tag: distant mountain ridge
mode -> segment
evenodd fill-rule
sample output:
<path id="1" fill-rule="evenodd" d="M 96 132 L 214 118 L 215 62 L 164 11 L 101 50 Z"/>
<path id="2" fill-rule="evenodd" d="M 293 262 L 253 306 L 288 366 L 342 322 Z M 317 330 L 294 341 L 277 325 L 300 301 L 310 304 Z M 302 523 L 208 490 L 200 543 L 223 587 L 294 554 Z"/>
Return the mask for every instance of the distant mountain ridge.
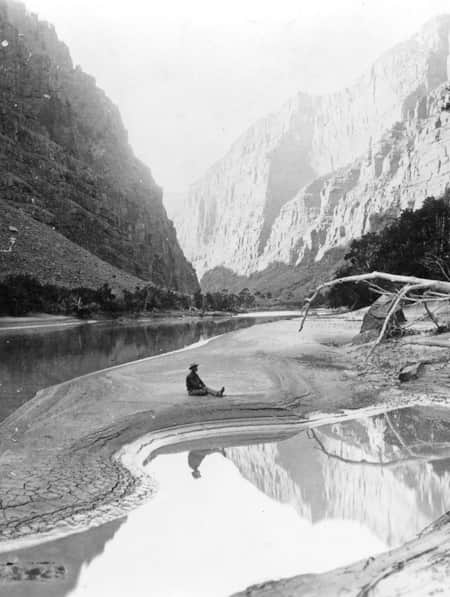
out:
<path id="1" fill-rule="evenodd" d="M 180 249 L 173 224 L 168 218 L 162 203 L 162 192 L 153 179 L 149 169 L 134 157 L 118 110 L 96 85 L 94 79 L 72 64 L 68 48 L 58 38 L 53 27 L 27 11 L 23 4 L 10 0 L 0 0 L 0 241 L 5 241 L 13 207 L 20 210 L 22 226 L 32 219 L 26 235 L 19 225 L 14 255 L 0 252 L 0 276 L 16 271 L 18 261 L 22 272 L 35 275 L 43 280 L 70 285 L 93 285 L 105 262 L 109 271 L 100 276 L 99 285 L 111 275 L 122 287 L 134 287 L 136 281 L 147 281 L 183 292 L 195 292 L 198 288 L 197 276 Z M 65 273 L 64 262 L 59 262 L 57 279 L 49 279 L 47 243 L 42 243 L 42 254 L 37 254 L 29 243 L 51 238 L 54 231 L 71 243 L 64 245 L 73 262 L 67 265 L 70 276 Z M 35 222 L 39 224 L 39 233 L 35 233 Z"/>
<path id="2" fill-rule="evenodd" d="M 450 112 L 445 109 L 450 68 L 449 52 L 450 15 L 442 15 L 427 23 L 415 36 L 386 53 L 352 86 L 334 94 L 314 97 L 300 92 L 278 112 L 256 123 L 235 142 L 225 157 L 210 168 L 203 178 L 193 185 L 183 207 L 174 217 L 181 245 L 201 278 L 205 273 L 209 287 L 214 285 L 216 267 L 222 283 L 226 282 L 226 274 L 259 277 L 278 262 L 292 268 L 292 282 L 299 267 L 311 259 L 318 261 L 329 251 L 345 246 L 352 239 L 372 229 L 373 223 L 388 213 L 394 216 L 406 207 L 419 208 L 427 195 L 442 193 L 448 183 L 450 170 Z"/>

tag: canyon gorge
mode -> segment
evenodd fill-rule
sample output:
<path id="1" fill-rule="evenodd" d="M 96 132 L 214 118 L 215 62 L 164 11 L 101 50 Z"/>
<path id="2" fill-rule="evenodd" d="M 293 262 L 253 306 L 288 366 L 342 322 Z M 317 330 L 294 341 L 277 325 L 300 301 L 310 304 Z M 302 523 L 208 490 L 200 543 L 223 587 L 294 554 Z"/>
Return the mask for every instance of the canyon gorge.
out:
<path id="1" fill-rule="evenodd" d="M 450 163 L 450 52 L 449 47 L 450 15 L 442 15 L 428 22 L 416 35 L 385 53 L 351 87 L 322 97 L 300 93 L 287 102 L 281 110 L 254 124 L 233 144 L 228 153 L 208 170 L 202 179 L 193 184 L 182 205 L 172 213 L 182 247 L 206 289 L 236 288 L 248 285 L 252 288 L 301 287 L 306 268 L 314 270 L 315 281 L 328 274 L 342 256 L 350 241 L 369 231 L 375 231 L 406 208 L 418 209 L 427 196 L 439 196 L 449 185 Z"/>

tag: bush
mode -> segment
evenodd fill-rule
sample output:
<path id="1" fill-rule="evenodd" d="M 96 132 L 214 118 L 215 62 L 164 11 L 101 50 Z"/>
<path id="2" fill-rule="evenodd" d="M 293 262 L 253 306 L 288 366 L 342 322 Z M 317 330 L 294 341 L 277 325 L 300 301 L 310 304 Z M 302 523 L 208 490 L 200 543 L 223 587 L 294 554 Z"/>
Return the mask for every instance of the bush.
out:
<path id="1" fill-rule="evenodd" d="M 37 281 L 30 277 L 25 275 L 14 276 L 10 276 L 0 283 L 0 313 L 4 315 L 20 316 L 32 311 L 38 311 L 42 310 L 43 295 L 41 284 Z"/>
<path id="2" fill-rule="evenodd" d="M 422 208 L 415 211 L 408 209 L 402 212 L 399 218 L 378 233 L 369 233 L 351 243 L 349 251 L 345 256 L 345 264 L 335 274 L 335 278 L 379 271 L 389 273 L 444 280 L 450 280 L 450 191 L 439 199 L 427 198 Z M 331 307 L 347 306 L 357 309 L 372 303 L 378 296 L 363 283 L 355 284 L 346 283 L 331 288 L 327 295 L 327 302 Z M 380 282 L 380 286 L 389 290 L 393 286 L 386 282 Z"/>
<path id="3" fill-rule="evenodd" d="M 136 287 L 134 291 L 124 290 L 122 296 L 117 297 L 107 283 L 96 289 L 82 287 L 71 289 L 53 285 L 43 284 L 28 275 L 9 276 L 0 282 L 0 315 L 19 316 L 35 312 L 43 312 L 55 314 L 75 315 L 85 317 L 100 312 L 112 315 L 123 313 L 139 313 L 152 311 L 156 309 L 175 310 L 186 310 L 194 306 L 199 309 L 203 309 L 233 312 L 242 307 L 248 308 L 254 304 L 255 298 L 247 289 L 237 295 L 225 291 L 203 294 L 199 291 L 193 297 L 164 288 L 154 286 Z"/>

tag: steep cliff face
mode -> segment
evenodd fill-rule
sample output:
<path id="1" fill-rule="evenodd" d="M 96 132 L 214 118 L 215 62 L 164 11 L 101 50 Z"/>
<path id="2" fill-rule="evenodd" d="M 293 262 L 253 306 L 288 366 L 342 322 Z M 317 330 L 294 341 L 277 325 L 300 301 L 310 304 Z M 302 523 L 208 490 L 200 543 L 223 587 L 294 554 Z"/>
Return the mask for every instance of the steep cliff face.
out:
<path id="1" fill-rule="evenodd" d="M 417 35 L 384 55 L 351 87 L 332 95 L 315 97 L 299 94 L 279 112 L 257 123 L 234 144 L 225 158 L 212 167 L 202 179 L 192 187 L 184 208 L 190 215 L 188 229 L 185 225 L 185 212 L 180 210 L 176 220 L 182 246 L 200 276 L 218 266 L 223 266 L 238 274 L 247 275 L 263 270 L 275 262 L 296 265 L 312 254 L 318 261 L 328 249 L 341 246 L 368 230 L 373 216 L 410 205 L 418 207 L 428 193 L 438 193 L 443 189 L 448 171 L 449 129 L 448 113 L 442 109 L 441 97 L 446 95 L 445 83 L 450 76 L 449 47 L 450 16 L 442 16 L 428 23 Z"/>
<path id="2" fill-rule="evenodd" d="M 263 268 L 275 260 L 299 264 L 308 252 L 313 252 L 318 260 L 330 249 L 343 245 L 371 230 L 376 224 L 377 217 L 388 213 L 398 215 L 401 210 L 408 208 L 416 209 L 420 207 L 427 196 L 440 196 L 450 184 L 450 111 L 445 107 L 450 98 L 449 91 L 446 83 L 417 101 L 413 116 L 408 119 L 397 123 L 382 136 L 363 157 L 356 160 L 348 166 L 315 181 L 300 191 L 296 197 L 284 206 L 274 226 L 259 265 Z"/>
<path id="3" fill-rule="evenodd" d="M 102 260 L 141 279 L 183 291 L 194 291 L 198 284 L 194 271 L 187 262 L 178 244 L 174 227 L 168 219 L 162 203 L 162 191 L 155 183 L 148 168 L 135 158 L 127 140 L 127 135 L 117 109 L 96 85 L 94 79 L 73 66 L 67 47 L 59 41 L 52 26 L 29 14 L 23 5 L 10 0 L 0 0 L 0 154 L 1 158 L 0 185 L 0 198 L 41 223 L 43 237 L 51 228 Z M 2 274 L 8 266 L 7 259 L 2 260 Z M 84 281 L 84 272 L 80 271 L 79 284 Z"/>

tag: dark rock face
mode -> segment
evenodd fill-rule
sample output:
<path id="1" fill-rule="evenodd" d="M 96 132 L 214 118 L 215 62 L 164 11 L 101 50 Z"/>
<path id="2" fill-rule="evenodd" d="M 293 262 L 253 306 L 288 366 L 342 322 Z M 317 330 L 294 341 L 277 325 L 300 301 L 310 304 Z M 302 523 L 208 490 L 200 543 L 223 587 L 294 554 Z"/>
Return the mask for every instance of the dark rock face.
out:
<path id="1" fill-rule="evenodd" d="M 373 330 L 381 331 L 385 319 L 390 311 L 392 304 L 392 299 L 382 296 L 375 301 L 364 316 L 360 332 L 362 333 Z M 399 305 L 395 308 L 395 312 L 390 321 L 388 328 L 388 333 L 399 328 L 407 321 L 403 311 Z"/>
<path id="2" fill-rule="evenodd" d="M 162 203 L 162 191 L 155 183 L 148 168 L 136 159 L 127 141 L 127 134 L 117 109 L 95 83 L 94 79 L 73 66 L 67 47 L 59 41 L 53 27 L 27 12 L 23 5 L 9 0 L 0 0 L 0 198 L 17 206 L 42 224 L 43 235 L 49 227 L 108 263 L 144 280 L 182 291 L 194 292 L 198 287 L 197 276 L 180 249 L 173 224 L 168 219 Z"/>
<path id="3" fill-rule="evenodd" d="M 414 380 L 418 378 L 421 374 L 423 370 L 424 366 L 424 362 L 416 362 L 418 363 L 413 363 L 405 365 L 399 372 L 399 380 L 402 382 L 406 382 Z"/>
<path id="4" fill-rule="evenodd" d="M 26 214 L 20 207 L 16 207 L 10 202 L 0 199 L 0 276 L 25 274 L 37 278 L 40 282 L 74 288 L 81 286 L 95 289 L 106 283 L 119 295 L 125 289 L 132 291 L 138 286 L 142 286 L 146 283 L 141 279 L 113 266 L 41 222 Z M 18 232 L 12 232 L 10 228 L 15 228 Z M 10 242 L 15 239 L 13 247 Z"/>

